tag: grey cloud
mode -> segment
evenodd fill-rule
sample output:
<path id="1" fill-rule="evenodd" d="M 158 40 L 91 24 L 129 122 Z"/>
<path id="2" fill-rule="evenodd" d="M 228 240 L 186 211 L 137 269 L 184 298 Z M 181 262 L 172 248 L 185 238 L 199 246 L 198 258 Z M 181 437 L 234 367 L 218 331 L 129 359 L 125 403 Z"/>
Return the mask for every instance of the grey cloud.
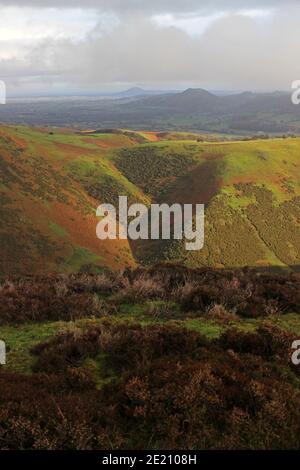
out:
<path id="1" fill-rule="evenodd" d="M 134 19 L 121 24 L 112 32 L 99 36 L 95 33 L 85 41 L 75 44 L 70 41 L 53 41 L 43 44 L 32 52 L 29 59 L 33 68 L 39 66 L 46 61 L 49 73 L 59 74 L 66 81 L 84 86 L 94 86 L 109 82 L 172 82 L 193 81 L 206 86 L 227 86 L 231 88 L 288 88 L 293 80 L 300 77 L 300 65 L 297 59 L 300 34 L 298 20 L 300 8 L 288 14 L 278 15 L 268 29 L 250 19 L 236 14 L 216 21 L 201 38 L 193 38 L 175 28 L 157 28 L 149 21 L 139 18 L 138 22 Z"/>
<path id="2" fill-rule="evenodd" d="M 298 0 L 265 0 L 210 0 L 209 2 L 206 0 L 117 0 L 85 0 L 83 3 L 82 0 L 49 0 L 0 0 L 0 5 L 6 6 L 31 7 L 41 8 L 45 7 L 68 8 L 80 8 L 84 9 L 91 8 L 99 9 L 107 11 L 113 11 L 119 14 L 123 14 L 135 12 L 154 13 L 168 12 L 170 13 L 181 12 L 179 13 L 198 11 L 211 11 L 221 9 L 224 11 L 229 10 L 249 8 L 268 8 L 279 7 L 283 5 L 296 4 Z"/>
<path id="3" fill-rule="evenodd" d="M 258 23 L 252 19 L 244 16 L 233 14 L 215 21 L 201 37 L 192 37 L 176 28 L 159 28 L 144 16 L 134 15 L 121 22 L 114 30 L 104 33 L 100 24 L 86 39 L 76 43 L 66 40 L 46 40 L 28 50 L 24 61 L 0 61 L 0 69 L 16 86 L 29 83 L 31 76 L 33 82 L 45 85 L 45 89 L 51 85 L 59 82 L 88 89 L 94 89 L 108 83 L 160 83 L 165 82 L 174 87 L 180 82 L 191 82 L 204 87 L 227 87 L 231 89 L 288 89 L 293 80 L 300 78 L 300 64 L 298 58 L 298 44 L 300 44 L 300 32 L 298 21 L 300 14 L 300 7 L 285 7 L 266 24 Z"/>

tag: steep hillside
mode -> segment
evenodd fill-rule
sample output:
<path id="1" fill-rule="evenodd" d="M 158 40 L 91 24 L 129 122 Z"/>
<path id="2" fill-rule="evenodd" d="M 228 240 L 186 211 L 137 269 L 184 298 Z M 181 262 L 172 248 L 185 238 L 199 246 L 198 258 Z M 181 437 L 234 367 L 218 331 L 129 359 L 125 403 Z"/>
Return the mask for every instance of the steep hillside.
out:
<path id="1" fill-rule="evenodd" d="M 102 160 L 106 149 L 119 143 L 114 136 L 105 136 L 93 139 L 69 133 L 50 133 L 44 130 L 29 129 L 22 127 L 0 127 L 1 203 L 1 214 L 0 237 L 1 252 L 0 273 L 40 273 L 52 271 L 75 271 L 105 266 L 118 267 L 135 264 L 128 245 L 126 241 L 112 241 L 102 242 L 95 237 L 95 229 L 97 222 L 95 211 L 99 203 L 98 195 L 93 180 L 99 172 L 103 181 L 110 181 L 113 170 Z M 120 175 L 119 188 L 128 194 L 132 191 L 130 184 Z M 121 144 L 131 144 L 131 138 L 123 138 Z M 87 173 L 93 175 L 89 183 L 84 184 Z"/>
<path id="2" fill-rule="evenodd" d="M 299 139 L 278 139 L 267 141 L 215 143 L 172 142 L 143 145 L 130 151 L 121 149 L 115 159 L 116 165 L 126 174 L 127 178 L 157 201 L 170 203 L 206 203 L 206 234 L 204 250 L 196 252 L 185 252 L 182 242 L 138 242 L 137 255 L 141 261 L 177 260 L 193 266 L 211 266 L 215 267 L 242 266 L 275 266 L 299 268 L 300 262 L 300 162 L 299 158 L 300 146 Z"/>
<path id="3" fill-rule="evenodd" d="M 189 134 L 153 132 L 107 131 L 76 132 L 69 130 L 32 129 L 24 127 L 0 126 L 1 218 L 0 233 L 1 255 L 0 274 L 60 272 L 95 270 L 105 267 L 118 268 L 157 261 L 179 261 L 191 266 L 234 267 L 238 266 L 275 267 L 297 270 L 300 262 L 300 139 L 279 139 L 223 142 L 203 141 L 207 137 Z M 96 208 L 102 201 L 117 204 L 119 195 L 127 195 L 130 203 L 141 202 L 149 206 L 150 202 L 206 203 L 206 228 L 204 249 L 197 252 L 186 252 L 182 242 L 153 242 L 101 241 L 96 238 Z"/>
<path id="4" fill-rule="evenodd" d="M 178 258 L 193 266 L 206 265 L 217 267 L 234 266 L 292 266 L 297 270 L 300 264 L 300 178 L 299 139 L 286 141 L 281 139 L 265 142 L 261 141 L 221 144 L 204 144 L 200 147 L 205 150 L 206 164 L 182 178 L 175 181 L 169 200 L 181 202 L 185 193 L 184 201 L 205 202 L 207 206 L 206 213 L 206 239 L 204 249 L 198 252 L 186 252 L 182 247 L 182 243 L 172 243 L 165 247 L 165 257 L 171 259 Z"/>

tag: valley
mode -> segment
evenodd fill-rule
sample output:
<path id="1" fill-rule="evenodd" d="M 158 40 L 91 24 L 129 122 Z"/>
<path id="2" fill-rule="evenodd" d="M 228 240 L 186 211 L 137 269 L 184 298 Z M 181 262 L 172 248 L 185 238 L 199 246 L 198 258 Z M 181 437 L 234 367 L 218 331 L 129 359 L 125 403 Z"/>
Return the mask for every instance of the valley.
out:
<path id="1" fill-rule="evenodd" d="M 297 270 L 300 263 L 300 237 L 298 229 L 300 222 L 300 138 L 284 138 L 222 141 L 219 136 L 194 134 L 128 131 L 77 131 L 65 129 L 2 125 L 0 129 L 1 201 L 1 274 L 17 274 L 100 270 L 106 267 L 117 269 L 161 261 L 179 262 L 191 267 L 209 266 L 219 268 L 250 266 L 271 269 Z M 127 196 L 129 204 L 142 203 L 148 206 L 152 203 L 204 203 L 206 207 L 205 245 L 202 251 L 186 252 L 182 241 L 156 241 L 100 240 L 96 238 L 96 209 L 100 203 L 117 204 L 120 195 Z"/>
<path id="2" fill-rule="evenodd" d="M 291 361 L 293 343 L 300 335 L 300 234 L 300 137 L 244 140 L 212 134 L 119 129 L 74 130 L 69 128 L 10 126 L 1 124 L 0 129 L 0 217 L 0 339 L 6 347 L 6 363 L 0 366 L 0 448 L 7 449 L 213 449 L 290 449 L 299 447 L 299 370 Z M 96 209 L 100 203 L 118 204 L 118 197 L 127 196 L 129 205 L 138 202 L 148 207 L 153 203 L 206 203 L 204 249 L 197 251 L 186 251 L 185 240 L 98 240 Z"/>

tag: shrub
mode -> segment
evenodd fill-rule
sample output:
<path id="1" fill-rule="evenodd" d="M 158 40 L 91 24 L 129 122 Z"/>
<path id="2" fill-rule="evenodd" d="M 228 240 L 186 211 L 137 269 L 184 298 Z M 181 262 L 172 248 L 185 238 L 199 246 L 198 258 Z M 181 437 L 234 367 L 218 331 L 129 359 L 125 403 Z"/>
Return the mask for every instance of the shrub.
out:
<path id="1" fill-rule="evenodd" d="M 212 304 L 212 305 L 208 307 L 205 313 L 205 316 L 209 319 L 211 319 L 222 324 L 226 324 L 234 321 L 235 322 L 239 321 L 239 317 L 236 315 L 234 311 L 229 311 L 224 305 L 220 304 Z"/>
<path id="2" fill-rule="evenodd" d="M 290 361 L 291 353 L 291 346 L 294 338 L 292 334 L 288 333 L 273 325 L 266 323 L 262 326 L 260 326 L 256 332 L 241 332 L 234 328 L 226 330 L 215 342 L 226 349 L 230 349 L 238 353 L 246 353 L 260 356 L 265 359 L 277 358 L 281 361 Z"/>
<path id="3" fill-rule="evenodd" d="M 147 327 L 104 320 L 96 329 L 89 328 L 84 332 L 68 331 L 34 349 L 38 357 L 36 370 L 46 370 L 48 375 L 37 373 L 30 377 L 0 374 L 0 386 L 4 385 L 0 400 L 0 448 L 42 448 L 167 449 L 287 449 L 298 448 L 300 444 L 300 392 L 292 370 L 281 379 L 286 367 L 286 356 L 290 343 L 289 335 L 265 323 L 257 333 L 246 333 L 230 329 L 217 340 L 210 342 L 196 333 L 173 325 L 155 325 Z M 82 361 L 87 357 L 94 357 L 100 352 L 105 353 L 106 368 L 111 365 L 120 377 L 98 391 L 90 376 L 83 369 Z M 279 355 L 282 360 L 276 366 L 268 361 Z"/>
<path id="4" fill-rule="evenodd" d="M 256 318 L 282 314 L 292 311 L 300 313 L 300 275 L 295 273 L 286 275 L 262 274 L 249 269 L 235 270 L 190 269 L 166 264 L 132 270 L 128 269 L 120 273 L 104 272 L 100 274 L 89 274 L 55 275 L 3 279 L 0 288 L 0 324 L 17 322 L 51 320 L 64 320 L 115 313 L 118 305 L 123 302 L 133 303 L 155 300 L 164 300 L 178 303 L 182 313 L 199 312 L 203 314 L 208 311 L 211 305 L 225 305 L 227 310 L 241 317 Z M 100 295 L 102 298 L 101 303 L 97 302 Z"/>

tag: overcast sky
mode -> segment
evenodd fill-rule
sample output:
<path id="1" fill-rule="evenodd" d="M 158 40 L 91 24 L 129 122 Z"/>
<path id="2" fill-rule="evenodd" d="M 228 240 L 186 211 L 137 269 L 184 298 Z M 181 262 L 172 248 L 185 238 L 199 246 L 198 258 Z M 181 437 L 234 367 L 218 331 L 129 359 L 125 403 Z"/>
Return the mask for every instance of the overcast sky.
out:
<path id="1" fill-rule="evenodd" d="M 300 79 L 300 63 L 298 50 L 300 46 L 300 0 L 290 0 L 108 0 L 0 0 L 0 79 L 6 82 L 9 95 L 87 92 L 125 88 L 135 85 L 152 88 L 176 89 L 191 86 L 212 89 L 245 90 L 263 90 L 290 89 L 292 80 Z"/>

